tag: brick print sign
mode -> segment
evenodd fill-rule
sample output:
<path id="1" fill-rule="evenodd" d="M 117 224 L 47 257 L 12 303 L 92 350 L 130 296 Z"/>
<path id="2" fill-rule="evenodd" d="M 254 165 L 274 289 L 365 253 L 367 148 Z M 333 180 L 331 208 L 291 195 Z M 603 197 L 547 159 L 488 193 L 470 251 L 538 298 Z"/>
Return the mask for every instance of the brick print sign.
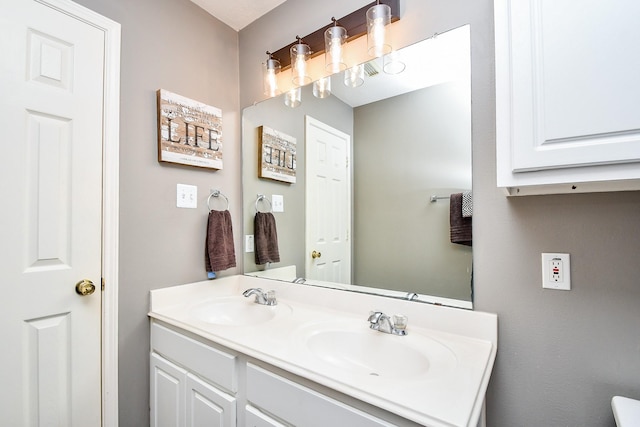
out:
<path id="1" fill-rule="evenodd" d="M 174 163 L 212 169 L 223 169 L 222 148 L 222 113 L 220 109 L 187 98 L 160 88 L 157 92 L 158 106 L 158 161 Z"/>
<path id="2" fill-rule="evenodd" d="M 262 126 L 258 128 L 259 134 L 259 154 L 258 177 L 289 183 L 296 183 L 296 138 L 277 131 L 266 126 Z"/>

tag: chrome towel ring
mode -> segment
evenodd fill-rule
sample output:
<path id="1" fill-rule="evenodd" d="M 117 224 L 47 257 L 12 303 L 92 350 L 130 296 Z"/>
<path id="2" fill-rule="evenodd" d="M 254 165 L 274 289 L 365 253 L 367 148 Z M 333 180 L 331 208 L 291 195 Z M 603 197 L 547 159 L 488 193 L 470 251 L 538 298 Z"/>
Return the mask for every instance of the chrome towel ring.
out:
<path id="1" fill-rule="evenodd" d="M 207 200 L 207 206 L 209 211 L 211 211 L 210 203 L 211 197 L 221 197 L 225 199 L 227 205 L 226 208 L 228 211 L 229 207 L 229 199 L 222 193 L 218 190 L 212 190 L 212 191 Z"/>
<path id="2" fill-rule="evenodd" d="M 255 208 L 256 212 L 261 212 L 258 207 L 258 203 L 261 201 L 264 201 L 268 203 L 269 205 L 269 210 L 266 212 L 272 212 L 273 210 L 271 201 L 264 195 L 262 194 L 257 194 L 257 198 L 255 204 Z"/>

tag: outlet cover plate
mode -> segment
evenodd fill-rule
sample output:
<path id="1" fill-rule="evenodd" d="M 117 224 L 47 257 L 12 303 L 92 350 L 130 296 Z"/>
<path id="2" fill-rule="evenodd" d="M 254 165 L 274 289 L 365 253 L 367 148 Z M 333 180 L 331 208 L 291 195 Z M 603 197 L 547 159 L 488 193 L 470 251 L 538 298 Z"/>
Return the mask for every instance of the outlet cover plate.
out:
<path id="1" fill-rule="evenodd" d="M 554 253 L 542 253 L 542 284 L 543 288 L 559 290 L 571 290 L 570 264 L 570 254 Z"/>

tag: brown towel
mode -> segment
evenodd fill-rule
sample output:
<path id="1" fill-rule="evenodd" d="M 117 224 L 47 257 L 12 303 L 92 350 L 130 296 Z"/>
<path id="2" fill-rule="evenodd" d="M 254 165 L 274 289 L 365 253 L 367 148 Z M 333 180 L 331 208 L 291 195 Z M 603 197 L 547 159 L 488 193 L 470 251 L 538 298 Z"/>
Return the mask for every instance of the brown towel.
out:
<path id="1" fill-rule="evenodd" d="M 212 272 L 224 270 L 236 266 L 236 262 L 232 227 L 231 216 L 229 210 L 221 211 L 211 210 L 208 217 L 206 241 L 205 242 L 205 264 L 207 272 Z"/>
<path id="2" fill-rule="evenodd" d="M 450 238 L 452 243 L 463 244 L 463 245 L 472 246 L 472 217 L 463 217 L 462 210 L 462 203 L 463 193 L 456 193 L 450 195 Z"/>
<path id="3" fill-rule="evenodd" d="M 276 262 L 280 261 L 278 246 L 278 242 L 275 218 L 271 212 L 257 212 L 254 219 L 255 260 L 255 264 L 259 265 Z"/>

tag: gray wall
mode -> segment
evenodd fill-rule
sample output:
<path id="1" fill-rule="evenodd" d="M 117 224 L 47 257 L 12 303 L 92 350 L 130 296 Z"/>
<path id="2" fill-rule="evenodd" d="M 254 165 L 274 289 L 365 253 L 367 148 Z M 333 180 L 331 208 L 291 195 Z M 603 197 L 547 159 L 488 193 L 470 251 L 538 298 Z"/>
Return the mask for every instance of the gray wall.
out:
<path id="1" fill-rule="evenodd" d="M 474 262 L 475 308 L 499 314 L 499 354 L 487 395 L 488 426 L 614 426 L 609 400 L 617 393 L 640 399 L 640 263 L 637 258 L 640 253 L 640 192 L 549 196 L 508 199 L 496 187 L 493 5 L 491 0 L 405 0 L 405 11 L 394 38 L 403 45 L 467 23 L 471 23 L 472 109 L 474 215 Z M 319 3 L 308 0 L 290 0 L 263 19 L 240 32 L 241 105 L 245 106 L 262 97 L 259 63 L 264 59 L 264 51 L 276 49 L 291 42 L 296 34 L 304 35 L 326 24 L 332 16 L 343 16 L 368 2 L 352 0 L 332 0 Z M 540 253 L 554 251 L 571 253 L 572 290 L 568 292 L 541 290 Z"/>
<path id="2" fill-rule="evenodd" d="M 119 372 L 120 427 L 137 427 L 149 425 L 149 330 L 147 314 L 149 290 L 206 279 L 203 254 L 206 225 L 206 199 L 211 188 L 217 188 L 230 198 L 238 263 L 238 268 L 225 271 L 224 276 L 241 272 L 240 242 L 241 224 L 240 141 L 240 113 L 238 86 L 238 33 L 215 19 L 187 0 L 78 0 L 84 5 L 122 24 L 120 175 Z M 159 87 L 223 109 L 224 170 L 216 171 L 157 163 L 156 92 Z M 177 183 L 196 185 L 198 189 L 198 210 L 175 208 Z"/>
<path id="3" fill-rule="evenodd" d="M 444 196 L 471 189 L 471 129 L 469 81 L 448 82 L 356 108 L 354 116 L 354 233 L 354 283 L 364 285 L 471 301 L 471 287 L 472 247 L 451 243 L 449 229 L 449 200 L 441 200 L 431 204 L 430 195 Z"/>

